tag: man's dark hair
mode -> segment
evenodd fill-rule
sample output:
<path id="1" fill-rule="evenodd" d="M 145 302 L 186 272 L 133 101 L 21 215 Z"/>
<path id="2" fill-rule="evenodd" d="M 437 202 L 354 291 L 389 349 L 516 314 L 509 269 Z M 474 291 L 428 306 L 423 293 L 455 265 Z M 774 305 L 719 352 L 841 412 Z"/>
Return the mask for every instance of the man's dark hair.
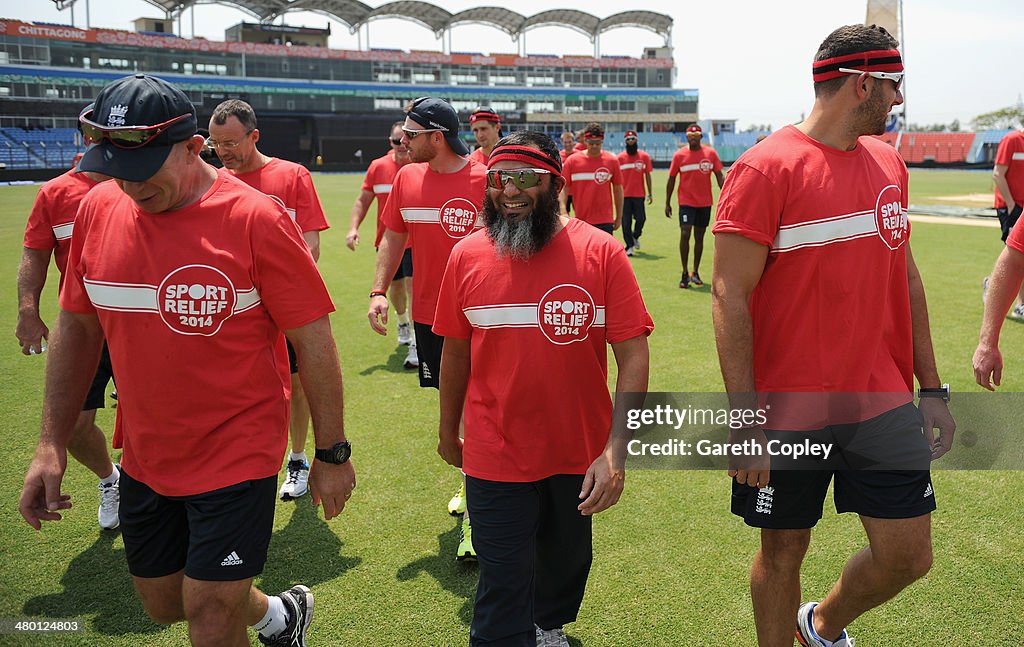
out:
<path id="1" fill-rule="evenodd" d="M 553 139 L 549 135 L 537 131 L 523 130 L 513 132 L 499 140 L 495 146 L 495 150 L 502 146 L 511 145 L 522 146 L 534 148 L 538 148 L 544 155 L 552 159 L 556 166 L 561 166 L 559 150 Z"/>
<path id="2" fill-rule="evenodd" d="M 241 124 L 248 130 L 253 130 L 257 128 L 257 122 L 256 115 L 253 109 L 247 102 L 241 100 L 233 99 L 222 102 L 214 110 L 210 120 L 215 124 L 220 125 L 225 124 L 228 118 L 232 116 L 236 117 Z"/>
<path id="3" fill-rule="evenodd" d="M 600 138 L 604 138 L 604 129 L 602 125 L 596 122 L 591 122 L 587 124 L 584 130 L 584 138 L 585 140 L 587 135 L 595 136 Z"/>
<path id="4" fill-rule="evenodd" d="M 898 48 L 898 41 L 883 27 L 874 24 L 870 25 L 856 24 L 841 27 L 833 31 L 820 45 L 814 59 L 815 62 L 832 58 L 863 52 L 875 50 L 885 50 Z M 847 80 L 846 76 L 814 83 L 815 96 L 828 97 L 833 96 Z"/>

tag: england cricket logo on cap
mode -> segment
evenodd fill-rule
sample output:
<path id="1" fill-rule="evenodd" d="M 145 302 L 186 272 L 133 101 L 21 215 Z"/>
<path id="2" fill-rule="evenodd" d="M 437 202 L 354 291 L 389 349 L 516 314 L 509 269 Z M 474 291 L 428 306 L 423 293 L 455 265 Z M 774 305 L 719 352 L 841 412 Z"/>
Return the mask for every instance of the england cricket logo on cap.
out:
<path id="1" fill-rule="evenodd" d="M 608 168 L 604 167 L 599 167 L 594 173 L 594 179 L 597 184 L 604 184 L 609 182 L 612 178 L 612 174 Z"/>
<path id="2" fill-rule="evenodd" d="M 235 287 L 227 276 L 218 269 L 205 265 L 189 265 L 172 270 L 162 282 L 157 291 L 158 311 L 163 321 L 175 332 L 186 335 L 212 336 L 218 332 L 223 324 L 234 312 L 237 298 Z"/>
<path id="3" fill-rule="evenodd" d="M 876 201 L 874 212 L 877 232 L 883 242 L 892 250 L 896 250 L 906 242 L 908 235 L 908 225 L 907 216 L 902 204 L 902 194 L 900 188 L 895 185 L 889 185 L 881 190 Z"/>
<path id="4" fill-rule="evenodd" d="M 438 216 L 441 227 L 450 238 L 460 239 L 471 233 L 476 225 L 478 214 L 478 209 L 470 200 L 463 198 L 452 198 L 441 207 Z"/>
<path id="5" fill-rule="evenodd" d="M 593 298 L 584 288 L 573 284 L 561 284 L 550 289 L 539 301 L 537 314 L 540 330 L 548 340 L 557 345 L 565 345 L 586 340 L 590 329 L 596 321 L 597 311 Z"/>
<path id="6" fill-rule="evenodd" d="M 128 110 L 128 106 L 121 104 L 111 106 L 107 121 L 107 127 L 124 126 L 126 122 L 125 119 Z"/>

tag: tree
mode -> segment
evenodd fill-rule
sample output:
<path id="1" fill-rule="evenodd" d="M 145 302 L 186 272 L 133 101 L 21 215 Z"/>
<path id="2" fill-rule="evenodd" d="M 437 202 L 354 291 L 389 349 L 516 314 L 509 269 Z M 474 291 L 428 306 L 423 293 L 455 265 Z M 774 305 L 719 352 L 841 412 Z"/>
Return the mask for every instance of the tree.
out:
<path id="1" fill-rule="evenodd" d="M 977 116 L 972 122 L 973 126 L 975 130 L 1001 130 L 1017 128 L 1024 125 L 1024 105 L 1018 103 L 1017 105 L 1000 109 Z"/>

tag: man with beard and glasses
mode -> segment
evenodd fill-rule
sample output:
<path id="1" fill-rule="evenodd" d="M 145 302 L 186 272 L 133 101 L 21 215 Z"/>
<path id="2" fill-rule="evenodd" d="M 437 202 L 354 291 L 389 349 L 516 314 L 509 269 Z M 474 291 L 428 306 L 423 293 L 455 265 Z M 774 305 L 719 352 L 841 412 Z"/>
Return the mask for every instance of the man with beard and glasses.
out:
<path id="1" fill-rule="evenodd" d="M 413 322 L 418 353 L 420 387 L 439 389 L 440 367 L 444 338 L 432 331 L 440 284 L 449 255 L 457 242 L 479 227 L 479 214 L 485 193 L 486 167 L 467 159 L 468 149 L 459 134 L 460 125 L 457 113 L 451 105 L 439 98 L 421 97 L 406 106 L 406 119 L 402 127 L 402 144 L 409 149 L 412 162 L 401 168 L 396 175 L 383 214 L 386 230 L 380 243 L 368 315 L 371 328 L 379 334 L 386 336 L 389 306 L 384 294 L 397 268 L 407 241 L 411 244 L 417 285 L 413 298 Z M 455 516 L 463 515 L 456 559 L 475 559 L 469 514 L 466 508 L 465 480 L 448 503 L 448 513 Z"/>
<path id="2" fill-rule="evenodd" d="M 635 250 L 640 250 L 640 239 L 646 219 L 644 200 L 651 205 L 653 198 L 651 176 L 653 169 L 651 159 L 647 153 L 638 149 L 638 134 L 630 129 L 624 136 L 625 150 L 617 156 L 623 178 L 623 209 L 622 224 L 627 256 L 632 256 Z"/>
<path id="3" fill-rule="evenodd" d="M 377 199 L 377 216 L 375 248 L 379 248 L 385 229 L 382 217 L 384 207 L 391 190 L 393 181 L 399 169 L 410 161 L 409 149 L 402 143 L 402 121 L 392 124 L 389 142 L 391 150 L 381 157 L 372 161 L 366 173 L 360 193 L 352 207 L 350 227 L 346 237 L 346 246 L 354 252 L 359 242 L 358 228 L 364 219 L 373 200 Z M 410 345 L 404 365 L 407 369 L 417 368 L 419 364 L 417 350 L 412 334 L 408 304 L 411 291 L 413 274 L 411 244 L 407 243 L 399 266 L 392 280 L 388 293 L 390 301 L 394 304 L 397 321 L 397 341 L 399 345 Z"/>
<path id="4" fill-rule="evenodd" d="M 794 626 L 801 646 L 844 647 L 854 644 L 844 628 L 862 614 L 888 600 L 928 572 L 932 562 L 930 513 L 936 508 L 929 463 L 951 449 L 955 425 L 946 405 L 950 390 L 939 378 L 933 353 L 924 288 L 908 243 L 908 169 L 894 148 L 871 136 L 883 133 L 888 112 L 902 101 L 903 65 L 896 40 L 881 26 L 849 25 L 836 30 L 820 44 L 812 68 L 816 103 L 805 122 L 785 127 L 740 156 L 726 179 L 715 226 L 716 253 L 712 311 L 722 373 L 732 406 L 740 410 L 770 405 L 767 424 L 731 433 L 735 442 L 823 437 L 836 441 L 838 460 L 801 470 L 777 458 L 730 464 L 733 513 L 760 530 L 760 548 L 753 561 L 750 584 L 758 640 L 761 647 L 792 646 Z M 836 511 L 858 513 L 869 545 L 851 557 L 823 602 L 801 604 L 800 570 L 814 527 L 822 515 L 825 496 L 833 479 Z M 857 453 L 873 446 L 885 448 L 879 462 L 865 462 Z M 921 387 L 919 408 L 914 406 L 914 376 Z M 885 644 L 902 644 L 895 634 Z"/>
<path id="5" fill-rule="evenodd" d="M 254 110 L 247 102 L 233 99 L 222 102 L 214 109 L 209 124 L 210 136 L 207 143 L 217 154 L 226 169 L 238 179 L 279 201 L 299 227 L 314 260 L 319 259 L 320 245 L 320 232 L 330 227 L 308 169 L 299 164 L 263 154 L 257 147 L 260 135 Z M 291 448 L 286 465 L 286 477 L 279 490 L 279 498 L 283 501 L 297 500 L 307 493 L 310 464 L 306 451 L 306 444 L 310 422 L 310 409 L 299 376 L 298 360 L 292 343 L 286 339 L 291 383 L 291 402 L 289 426 Z"/>
<path id="6" fill-rule="evenodd" d="M 546 134 L 523 130 L 500 140 L 489 158 L 484 216 L 485 228 L 456 244 L 444 273 L 433 330 L 445 338 L 441 369 L 441 412 L 438 454 L 465 472 L 479 565 L 479 580 L 470 635 L 470 645 L 568 646 L 563 627 L 577 618 L 592 560 L 591 516 L 617 503 L 623 488 L 626 443 L 625 410 L 641 402 L 648 385 L 649 361 L 647 337 L 654 328 L 622 246 L 586 223 L 560 215 L 557 197 L 563 184 L 558 149 Z M 607 343 L 612 346 L 618 370 L 614 408 L 607 387 Z M 465 441 L 459 439 L 459 421 L 465 419 Z"/>
<path id="7" fill-rule="evenodd" d="M 486 165 L 489 156 L 498 140 L 502 137 L 501 118 L 494 110 L 488 107 L 480 107 L 470 115 L 470 121 L 471 129 L 479 147 L 470 154 L 469 159 L 478 163 Z"/>

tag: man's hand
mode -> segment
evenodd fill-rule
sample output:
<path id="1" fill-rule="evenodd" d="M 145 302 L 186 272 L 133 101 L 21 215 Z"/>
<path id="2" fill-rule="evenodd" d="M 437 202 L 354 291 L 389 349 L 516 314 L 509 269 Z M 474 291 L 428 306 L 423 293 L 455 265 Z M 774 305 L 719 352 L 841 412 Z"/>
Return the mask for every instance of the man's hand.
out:
<path id="1" fill-rule="evenodd" d="M 665 215 L 667 218 L 671 218 L 673 213 L 672 209 L 671 204 L 666 204 L 665 207 Z"/>
<path id="2" fill-rule="evenodd" d="M 653 204 L 653 195 L 649 193 L 646 197 L 646 202 L 648 206 Z"/>
<path id="3" fill-rule="evenodd" d="M 348 231 L 346 238 L 346 245 L 350 250 L 355 251 L 356 247 L 359 243 L 359 237 L 358 230 L 353 228 Z"/>
<path id="4" fill-rule="evenodd" d="M 972 360 L 976 382 L 987 390 L 994 391 L 996 386 L 1000 386 L 1003 366 L 1003 360 L 998 347 L 979 344 L 975 352 Z"/>
<path id="5" fill-rule="evenodd" d="M 23 355 L 33 355 L 42 352 L 43 344 L 43 340 L 47 340 L 50 332 L 37 313 L 19 313 L 16 331 L 16 335 L 22 348 Z"/>
<path id="6" fill-rule="evenodd" d="M 463 460 L 463 449 L 464 441 L 455 434 L 454 438 L 440 437 L 437 449 L 439 456 L 447 463 L 455 467 L 461 468 Z"/>
<path id="7" fill-rule="evenodd" d="M 71 496 L 60 492 L 63 475 L 66 469 L 67 457 L 66 449 L 50 445 L 39 444 L 32 462 L 26 474 L 19 502 L 19 511 L 27 523 L 35 529 L 40 530 L 42 521 L 58 521 L 62 518 L 58 511 L 72 508 Z"/>
<path id="8" fill-rule="evenodd" d="M 378 295 L 371 298 L 368 317 L 371 328 L 380 335 L 386 336 L 387 332 L 388 314 L 389 306 L 387 298 L 382 295 Z"/>
<path id="9" fill-rule="evenodd" d="M 923 418 L 923 432 L 931 449 L 932 460 L 936 460 L 951 449 L 956 425 L 948 409 L 947 403 L 940 398 L 929 397 L 920 399 L 919 408 Z M 936 438 L 934 432 L 935 427 L 939 429 L 940 435 Z"/>
<path id="10" fill-rule="evenodd" d="M 613 231 L 620 229 L 621 225 L 621 216 L 616 216 L 616 217 L 613 223 Z"/>
<path id="11" fill-rule="evenodd" d="M 730 453 L 728 475 L 736 480 L 738 484 L 761 488 L 768 485 L 770 477 L 770 458 L 767 452 L 767 439 L 763 430 L 759 427 L 752 427 L 746 429 L 730 430 L 728 440 L 729 445 L 739 446 L 748 441 L 753 441 L 752 445 L 748 443 L 743 454 L 735 455 Z M 760 446 L 760 451 L 750 449 L 751 446 Z"/>
<path id="12" fill-rule="evenodd" d="M 615 466 L 612 457 L 611 448 L 607 448 L 595 460 L 588 469 L 585 475 L 579 498 L 583 500 L 577 509 L 584 515 L 589 516 L 600 512 L 609 508 L 617 503 L 624 488 L 625 472 L 624 466 Z"/>
<path id="13" fill-rule="evenodd" d="M 309 484 L 313 505 L 318 506 L 322 501 L 325 520 L 330 520 L 341 513 L 356 486 L 356 477 L 354 467 L 351 460 L 338 465 L 314 460 L 309 475 Z"/>

